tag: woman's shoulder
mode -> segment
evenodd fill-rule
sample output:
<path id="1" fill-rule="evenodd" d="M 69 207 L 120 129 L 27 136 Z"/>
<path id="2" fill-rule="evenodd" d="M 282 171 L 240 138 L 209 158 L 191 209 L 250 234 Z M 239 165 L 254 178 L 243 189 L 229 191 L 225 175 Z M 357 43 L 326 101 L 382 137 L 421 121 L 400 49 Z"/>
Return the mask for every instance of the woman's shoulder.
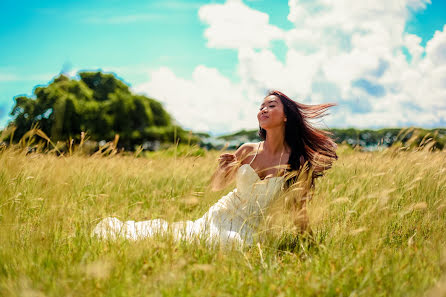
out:
<path id="1" fill-rule="evenodd" d="M 243 161 L 245 158 L 256 150 L 259 144 L 259 142 L 255 143 L 256 142 L 248 142 L 243 144 L 236 150 L 235 154 L 238 160 Z"/>
<path id="2" fill-rule="evenodd" d="M 239 151 L 251 151 L 257 148 L 260 142 L 246 142 L 248 143 L 243 143 L 243 144 L 239 146 L 236 152 Z"/>

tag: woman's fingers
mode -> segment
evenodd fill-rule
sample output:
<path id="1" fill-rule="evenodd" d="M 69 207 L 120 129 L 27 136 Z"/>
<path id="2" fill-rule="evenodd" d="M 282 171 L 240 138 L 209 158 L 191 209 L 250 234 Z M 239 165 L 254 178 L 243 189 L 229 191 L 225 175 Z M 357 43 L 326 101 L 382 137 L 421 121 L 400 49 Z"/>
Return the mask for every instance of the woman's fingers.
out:
<path id="1" fill-rule="evenodd" d="M 220 154 L 219 160 L 230 161 L 235 160 L 236 158 L 236 156 L 232 154 L 222 154 L 221 156 Z"/>
<path id="2" fill-rule="evenodd" d="M 237 160 L 235 154 L 225 153 L 223 154 L 221 154 L 218 159 L 219 161 L 219 165 L 222 170 L 226 172 L 225 175 L 226 177 L 236 163 Z"/>
<path id="3" fill-rule="evenodd" d="M 235 161 L 236 158 L 235 155 L 229 154 L 222 154 L 224 155 L 220 155 L 220 157 L 218 159 L 220 163 L 222 162 L 227 163 L 225 162 L 230 162 Z"/>
<path id="4" fill-rule="evenodd" d="M 226 163 L 222 163 L 222 165 L 221 165 L 223 169 L 227 169 L 233 166 L 231 165 L 234 163 L 228 162 L 224 162 Z"/>
<path id="5" fill-rule="evenodd" d="M 235 154 L 225 153 L 223 154 L 222 154 L 218 157 L 220 158 L 224 158 L 222 159 L 229 158 L 235 158 Z"/>
<path id="6" fill-rule="evenodd" d="M 237 164 L 238 163 L 234 160 L 235 161 L 230 161 L 220 162 L 221 169 L 222 168 L 226 170 L 231 168 Z"/>

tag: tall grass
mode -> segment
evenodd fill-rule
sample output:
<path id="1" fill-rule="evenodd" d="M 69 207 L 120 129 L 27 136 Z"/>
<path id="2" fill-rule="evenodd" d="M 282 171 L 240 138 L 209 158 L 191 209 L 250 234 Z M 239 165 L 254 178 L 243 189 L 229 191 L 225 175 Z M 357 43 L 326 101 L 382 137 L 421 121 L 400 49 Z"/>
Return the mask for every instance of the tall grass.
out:
<path id="1" fill-rule="evenodd" d="M 216 166 L 217 152 L 188 153 L 184 147 L 179 150 L 134 156 L 113 153 L 113 148 L 106 153 L 88 156 L 75 152 L 59 156 L 57 152 L 46 154 L 12 147 L 0 149 L 0 296 L 319 296 L 442 296 L 446 295 L 446 151 L 406 150 L 396 147 L 377 152 L 360 152 L 341 146 L 338 151 L 339 159 L 323 178 L 317 181 L 315 194 L 307 206 L 313 237 L 303 236 L 293 245 L 281 245 L 278 241 L 239 250 L 210 249 L 198 243 L 174 242 L 170 237 L 157 237 L 139 241 L 100 241 L 90 237 L 91 230 L 100 219 L 107 216 L 115 216 L 123 220 L 142 220 L 160 218 L 173 221 L 197 219 L 214 203 L 232 188 L 233 184 L 218 193 L 208 190 L 209 179 Z"/>

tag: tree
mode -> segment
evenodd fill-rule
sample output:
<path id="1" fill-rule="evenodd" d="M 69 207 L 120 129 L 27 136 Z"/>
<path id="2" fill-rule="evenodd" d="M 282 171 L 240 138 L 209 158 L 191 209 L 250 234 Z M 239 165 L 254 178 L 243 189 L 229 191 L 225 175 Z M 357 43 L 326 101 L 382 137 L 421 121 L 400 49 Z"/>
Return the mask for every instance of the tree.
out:
<path id="1" fill-rule="evenodd" d="M 14 117 L 11 125 L 16 125 L 15 140 L 20 139 L 35 123 L 54 141 L 72 138 L 78 139 L 82 131 L 86 132 L 94 140 L 112 140 L 116 133 L 120 135 L 119 146 L 134 150 L 135 145 L 141 144 L 146 141 L 155 140 L 174 141 L 173 132 L 185 142 L 187 138 L 187 132 L 181 128 L 172 124 L 172 118 L 157 100 L 140 95 L 132 94 L 128 86 L 112 74 L 97 72 L 79 72 L 79 80 L 69 78 L 62 74 L 53 80 L 49 85 L 36 87 L 32 97 L 20 96 L 15 97 L 16 102 L 10 114 Z M 198 138 L 191 141 L 196 142 Z"/>

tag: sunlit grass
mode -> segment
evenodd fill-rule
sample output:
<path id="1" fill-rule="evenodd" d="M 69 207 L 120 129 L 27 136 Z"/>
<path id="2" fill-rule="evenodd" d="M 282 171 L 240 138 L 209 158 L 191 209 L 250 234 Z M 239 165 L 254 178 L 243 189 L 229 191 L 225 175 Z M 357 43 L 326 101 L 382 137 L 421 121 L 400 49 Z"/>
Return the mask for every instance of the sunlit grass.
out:
<path id="1" fill-rule="evenodd" d="M 189 155 L 185 148 L 172 152 L 132 155 L 115 154 L 86 156 L 76 152 L 62 156 L 38 153 L 26 154 L 25 150 L 4 147 L 0 154 L 0 296 L 317 296 L 421 296 L 426 293 L 436 297 L 446 293 L 446 282 L 441 279 L 446 272 L 446 152 L 407 151 L 395 148 L 377 152 L 360 152 L 341 146 L 338 151 L 339 159 L 323 178 L 317 181 L 316 190 L 308 208 L 313 238 L 303 237 L 289 249 L 279 248 L 279 243 L 270 243 L 240 250 L 209 249 L 198 243 L 175 242 L 169 237 L 157 237 L 136 242 L 120 240 L 114 242 L 102 241 L 90 237 L 91 230 L 102 217 L 113 216 L 126 220 L 143 220 L 161 218 L 171 221 L 198 219 L 214 203 L 232 188 L 233 184 L 218 193 L 208 190 L 209 180 L 216 166 L 217 152 L 197 152 L 196 147 Z"/>

